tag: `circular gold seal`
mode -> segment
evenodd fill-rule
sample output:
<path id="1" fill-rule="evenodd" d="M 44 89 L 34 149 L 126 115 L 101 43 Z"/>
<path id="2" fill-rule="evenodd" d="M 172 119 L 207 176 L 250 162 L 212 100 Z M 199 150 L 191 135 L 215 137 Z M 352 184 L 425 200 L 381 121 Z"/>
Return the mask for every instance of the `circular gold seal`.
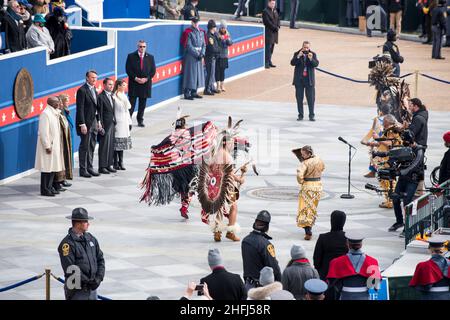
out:
<path id="1" fill-rule="evenodd" d="M 31 75 L 26 68 L 22 68 L 17 75 L 15 80 L 14 89 L 14 104 L 16 112 L 20 119 L 24 119 L 31 111 L 34 94 L 34 84 Z"/>

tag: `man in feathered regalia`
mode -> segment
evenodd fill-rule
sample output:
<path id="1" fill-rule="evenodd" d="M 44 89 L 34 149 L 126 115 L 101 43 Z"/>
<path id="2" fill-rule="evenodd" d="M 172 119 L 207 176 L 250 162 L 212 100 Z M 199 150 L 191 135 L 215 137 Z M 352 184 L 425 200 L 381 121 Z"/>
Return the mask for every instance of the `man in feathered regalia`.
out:
<path id="1" fill-rule="evenodd" d="M 197 186 L 198 197 L 202 207 L 202 221 L 210 226 L 214 234 L 214 239 L 216 242 L 221 241 L 222 232 L 226 230 L 226 238 L 236 242 L 241 240 L 236 234 L 240 231 L 240 226 L 236 223 L 237 217 L 237 201 L 239 198 L 239 191 L 240 187 L 245 181 L 244 175 L 247 171 L 248 162 L 236 170 L 235 165 L 238 150 L 243 150 L 247 152 L 249 145 L 247 141 L 237 136 L 237 130 L 242 120 L 238 121 L 234 127 L 232 125 L 232 120 L 229 116 L 228 128 L 222 131 L 217 135 L 214 147 L 211 151 L 210 157 L 203 162 L 200 168 Z M 228 225 L 224 223 L 224 217 L 228 218 Z M 253 165 L 254 172 L 257 174 L 255 166 Z"/>
<path id="2" fill-rule="evenodd" d="M 211 147 L 217 134 L 217 129 L 212 122 L 209 121 L 186 129 L 186 118 L 190 116 L 181 116 L 181 111 L 179 108 L 175 124 L 175 130 L 159 144 L 152 146 L 151 151 L 150 163 L 146 171 L 146 175 L 141 185 L 144 190 L 144 192 L 139 201 L 144 201 L 151 205 L 166 205 L 173 201 L 175 197 L 181 197 L 181 203 L 180 213 L 183 218 L 188 219 L 188 210 L 190 202 L 194 193 L 190 188 L 190 184 L 193 179 L 198 176 L 199 166 L 202 162 L 203 156 L 209 155 Z"/>
<path id="3" fill-rule="evenodd" d="M 181 116 L 181 110 L 179 109 L 175 123 L 175 130 L 159 144 L 152 146 L 150 162 L 141 185 L 144 192 L 140 199 L 151 205 L 165 205 L 170 203 L 178 196 L 181 200 L 180 214 L 183 218 L 188 219 L 188 211 L 190 202 L 195 192 L 199 192 L 199 199 L 202 206 L 202 221 L 215 226 L 216 231 L 215 238 L 220 240 L 221 231 L 227 229 L 227 238 L 236 241 L 240 241 L 236 234 L 240 228 L 236 223 L 237 210 L 236 201 L 239 196 L 239 187 L 244 181 L 243 175 L 246 171 L 246 164 L 241 168 L 241 177 L 233 173 L 233 164 L 239 150 L 248 152 L 249 144 L 246 139 L 236 137 L 237 129 L 241 121 L 232 128 L 219 132 L 216 126 L 210 121 L 186 129 L 186 116 Z M 222 227 L 223 215 L 229 218 L 228 226 Z M 215 215 L 215 222 L 209 222 L 209 215 Z"/>
<path id="4" fill-rule="evenodd" d="M 394 76 L 394 67 L 388 55 L 383 55 L 377 59 L 374 66 L 371 70 L 369 76 L 369 82 L 371 86 L 374 86 L 377 91 L 376 100 L 379 114 L 382 109 L 387 110 L 387 114 L 393 114 L 399 123 L 403 124 L 405 122 L 409 123 L 412 117 L 408 109 L 408 101 L 410 94 L 409 85 L 403 80 Z"/>

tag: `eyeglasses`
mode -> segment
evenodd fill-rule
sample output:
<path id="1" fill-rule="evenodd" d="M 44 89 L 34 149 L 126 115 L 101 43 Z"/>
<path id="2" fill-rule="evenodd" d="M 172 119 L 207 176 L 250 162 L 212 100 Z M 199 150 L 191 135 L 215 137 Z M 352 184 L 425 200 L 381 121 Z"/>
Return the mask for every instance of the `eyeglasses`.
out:
<path id="1" fill-rule="evenodd" d="M 146 46 L 139 46 L 139 48 L 146 48 Z"/>

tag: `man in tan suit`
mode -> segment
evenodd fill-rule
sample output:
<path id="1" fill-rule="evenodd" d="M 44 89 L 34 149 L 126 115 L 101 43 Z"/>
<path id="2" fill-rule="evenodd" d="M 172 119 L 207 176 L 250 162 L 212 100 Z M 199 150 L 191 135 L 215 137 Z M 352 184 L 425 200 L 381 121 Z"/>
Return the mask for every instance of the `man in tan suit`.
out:
<path id="1" fill-rule="evenodd" d="M 59 116 L 60 112 L 59 108 L 60 100 L 56 97 L 50 97 L 47 101 L 47 107 L 41 114 L 39 118 L 39 127 L 36 151 L 35 169 L 41 171 L 41 195 L 46 196 L 54 196 L 60 192 L 54 187 L 54 179 L 55 173 L 65 170 L 62 145 L 61 140 L 61 128 L 59 120 Z"/>

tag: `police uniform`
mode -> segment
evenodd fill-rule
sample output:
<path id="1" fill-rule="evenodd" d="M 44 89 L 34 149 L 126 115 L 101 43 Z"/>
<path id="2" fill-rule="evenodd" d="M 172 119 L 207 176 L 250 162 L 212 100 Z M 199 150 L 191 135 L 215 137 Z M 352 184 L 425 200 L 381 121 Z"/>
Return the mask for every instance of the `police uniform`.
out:
<path id="1" fill-rule="evenodd" d="M 449 288 L 450 284 L 450 260 L 439 254 L 433 254 L 429 260 L 424 262 L 420 262 L 416 267 L 413 277 L 408 285 L 413 287 L 421 292 L 423 300 L 450 300 L 450 292 Z M 429 239 L 429 248 L 440 248 L 444 247 L 444 243 L 449 239 L 442 236 L 434 236 Z"/>
<path id="2" fill-rule="evenodd" d="M 318 296 L 323 295 L 327 291 L 328 287 L 327 283 L 319 279 L 310 279 L 305 282 L 304 287 L 307 293 L 308 293 L 313 296 Z M 321 299 L 316 299 L 319 300 Z"/>
<path id="3" fill-rule="evenodd" d="M 281 281 L 281 273 L 279 265 L 275 255 L 275 250 L 273 245 L 270 241 L 272 238 L 264 232 L 255 229 L 243 239 L 241 246 L 243 262 L 243 275 L 245 282 L 246 290 L 259 286 L 259 282 L 260 272 L 265 266 L 272 267 L 274 274 L 275 281 Z M 271 219 L 269 211 L 261 211 L 255 219 L 269 224 Z"/>
<path id="4" fill-rule="evenodd" d="M 183 12 L 184 20 L 190 20 L 194 17 L 200 19 L 198 8 L 191 3 L 189 3 L 183 8 Z"/>
<path id="5" fill-rule="evenodd" d="M 216 81 L 215 78 L 216 60 L 220 53 L 220 45 L 219 47 L 220 40 L 217 32 L 213 33 L 212 34 L 211 29 L 215 28 L 216 24 L 213 19 L 208 22 L 207 42 L 206 45 L 205 61 L 206 69 L 205 94 L 209 95 L 220 92 L 215 89 L 214 85 Z"/>
<path id="6" fill-rule="evenodd" d="M 350 249 L 347 254 L 334 259 L 330 263 L 329 271 L 327 277 L 326 277 L 331 287 L 335 289 L 340 296 L 340 300 L 369 300 L 369 294 L 368 281 L 372 282 L 377 279 L 381 281 L 381 276 L 377 260 L 363 253 L 360 249 L 356 250 Z M 355 233 L 346 233 L 346 238 L 350 244 L 355 244 L 360 243 L 365 238 Z M 375 283 L 380 284 L 376 280 Z M 377 284 L 375 289 L 378 289 Z"/>
<path id="7" fill-rule="evenodd" d="M 63 239 L 58 247 L 58 250 L 66 282 L 64 286 L 66 300 L 97 300 L 97 295 L 96 290 L 103 280 L 105 272 L 105 262 L 97 240 L 94 236 L 87 232 L 80 236 L 77 235 L 71 227 L 67 236 Z M 83 221 L 92 220 L 93 218 L 88 216 L 88 212 L 83 208 L 77 208 L 72 211 L 72 215 L 65 218 L 77 221 Z M 76 278 L 77 271 L 72 269 L 78 267 L 80 271 L 80 282 Z M 76 289 L 71 289 L 73 285 Z"/>

